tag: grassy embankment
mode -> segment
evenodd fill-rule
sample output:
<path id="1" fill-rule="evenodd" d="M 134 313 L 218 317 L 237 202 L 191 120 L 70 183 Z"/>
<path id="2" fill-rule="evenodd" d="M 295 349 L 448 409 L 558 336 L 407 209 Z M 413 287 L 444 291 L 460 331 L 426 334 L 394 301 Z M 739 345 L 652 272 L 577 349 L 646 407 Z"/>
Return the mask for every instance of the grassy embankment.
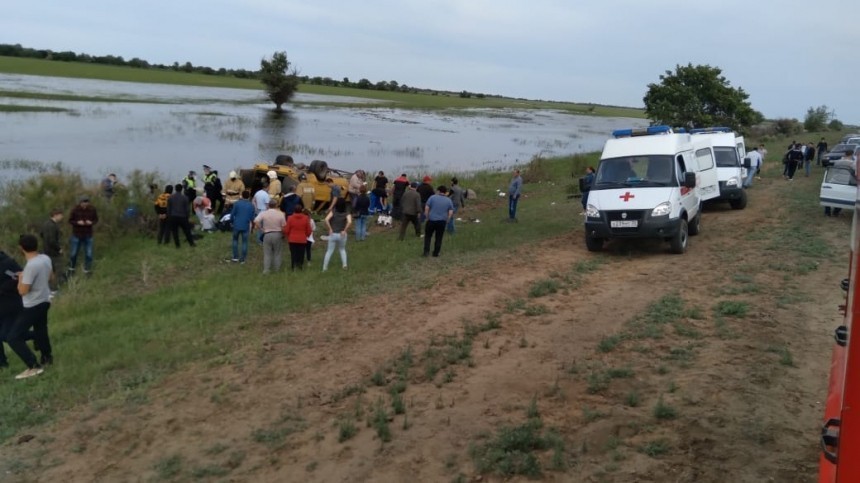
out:
<path id="1" fill-rule="evenodd" d="M 429 110 L 477 108 L 555 109 L 577 114 L 584 114 L 600 116 L 641 118 L 645 116 L 640 109 L 612 106 L 493 97 L 479 98 L 462 98 L 452 93 L 407 93 L 303 84 L 298 91 L 303 93 L 375 99 L 382 102 L 379 106 Z M 32 75 L 180 85 L 250 89 L 261 90 L 261 82 L 254 80 L 180 72 L 138 69 L 128 67 L 69 62 L 61 62 L 0 56 L 0 72 Z M 61 98 L 47 97 L 43 94 L 24 92 L 16 96 L 38 99 L 72 100 L 114 102 L 130 102 L 128 98 L 86 97 L 77 98 L 73 95 L 65 95 Z M 367 103 L 348 103 L 321 101 L 303 101 L 302 104 L 370 107 Z M 0 91 L 0 97 L 10 97 L 10 91 Z"/>
<path id="2" fill-rule="evenodd" d="M 476 190 L 480 199 L 471 202 L 462 216 L 481 220 L 462 224 L 457 236 L 446 238 L 441 259 L 422 259 L 420 241 L 414 238 L 398 243 L 392 231 L 374 231 L 366 243 L 349 242 L 349 272 L 341 272 L 337 258 L 328 273 L 320 273 L 325 242 L 316 245 L 313 265 L 304 272 L 261 276 L 260 247 L 252 243 L 249 263 L 241 266 L 221 262 L 230 254 L 230 236 L 225 233 L 208 234 L 195 249 L 156 245 L 152 235 L 121 234 L 117 227 L 120 206 L 95 199 L 105 221 L 96 231 L 96 270 L 90 279 L 76 279 L 64 288 L 49 314 L 57 364 L 42 377 L 20 383 L 11 377 L 24 368 L 14 354 L 9 358 L 13 366 L 0 379 L 0 443 L 27 427 L 40 424 L 82 403 L 112 404 L 145 399 L 148 385 L 188 362 L 205 360 L 214 365 L 228 363 L 232 349 L 243 345 L 264 326 L 278 324 L 284 318 L 373 295 L 379 291 L 427 289 L 441 270 L 450 271 L 454 278 L 460 268 L 478 268 L 483 261 L 503 256 L 510 247 L 541 240 L 577 229 L 578 201 L 565 199 L 574 180 L 571 175 L 596 161 L 594 155 L 534 161 L 527 170 L 526 198 L 520 204 L 521 224 L 500 223 L 506 215 L 506 198 L 499 197 L 495 190 L 507 188 L 508 173 L 481 173 L 461 179 L 462 185 Z M 24 220 L 40 220 L 46 206 L 70 206 L 69 193 L 81 192 L 76 176 L 54 176 L 48 186 L 27 188 L 23 184 L 8 186 L 4 194 L 21 193 L 14 203 L 19 209 L 2 216 L 4 248 L 11 253 L 10 241 L 22 231 Z M 61 184 L 68 178 L 76 184 L 64 190 Z"/>

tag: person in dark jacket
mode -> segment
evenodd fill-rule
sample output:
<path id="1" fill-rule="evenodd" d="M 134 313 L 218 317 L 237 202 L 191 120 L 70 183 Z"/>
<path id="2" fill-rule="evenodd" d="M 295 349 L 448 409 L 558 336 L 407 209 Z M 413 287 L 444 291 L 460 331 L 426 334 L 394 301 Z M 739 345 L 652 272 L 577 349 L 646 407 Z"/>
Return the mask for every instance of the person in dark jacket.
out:
<path id="1" fill-rule="evenodd" d="M 792 181 L 795 173 L 798 167 L 803 161 L 804 157 L 800 143 L 796 143 L 792 149 L 786 154 L 786 158 L 787 162 L 785 175 L 787 180 Z"/>
<path id="2" fill-rule="evenodd" d="M 420 196 L 421 204 L 421 211 L 419 215 L 422 224 L 425 218 L 424 212 L 424 208 L 428 199 L 435 194 L 435 190 L 431 184 L 432 179 L 429 175 L 425 175 L 421 183 L 416 190 Z"/>
<path id="3" fill-rule="evenodd" d="M 191 226 L 189 222 L 190 203 L 187 197 L 183 194 L 181 185 L 176 185 L 174 193 L 168 198 L 167 207 L 167 212 L 169 227 L 176 247 L 180 249 L 180 244 L 178 231 L 181 228 L 189 245 L 194 247 L 195 245 L 191 231 Z"/>
<path id="4" fill-rule="evenodd" d="M 158 225 L 157 242 L 159 245 L 164 244 L 168 244 L 170 235 L 168 217 L 167 213 L 168 201 L 170 197 L 174 192 L 174 185 L 166 185 L 164 191 L 164 192 L 159 195 L 154 203 L 154 208 L 158 218 Z"/>
<path id="5" fill-rule="evenodd" d="M 62 252 L 60 224 L 64 216 L 62 210 L 54 209 L 51 213 L 50 218 L 44 222 L 40 229 L 39 235 L 42 241 L 43 253 L 51 258 L 53 270 L 53 276 L 50 282 L 50 287 L 52 291 L 56 291 L 61 278 L 62 262 L 61 258 Z"/>
<path id="6" fill-rule="evenodd" d="M 396 220 L 401 220 L 402 216 L 402 208 L 400 202 L 403 195 L 409 187 L 410 183 L 406 174 L 402 173 L 399 177 L 395 179 L 393 183 L 392 200 L 392 217 Z"/>
<path id="7" fill-rule="evenodd" d="M 421 230 L 419 221 L 419 217 L 422 210 L 421 198 L 416 189 L 420 185 L 416 182 L 413 182 L 404 194 L 401 199 L 402 220 L 400 222 L 399 236 L 398 239 L 402 242 L 405 238 L 406 226 L 411 223 L 414 225 L 416 237 L 421 237 Z"/>
<path id="8" fill-rule="evenodd" d="M 6 342 L 9 331 L 23 308 L 22 299 L 18 291 L 18 273 L 22 271 L 22 267 L 11 257 L 4 252 L 0 250 L 0 368 L 4 368 L 8 367 L 8 361 L 3 346 L 3 342 Z"/>
<path id="9" fill-rule="evenodd" d="M 88 195 L 84 195 L 79 198 L 79 204 L 72 209 L 69 218 L 69 222 L 72 227 L 72 234 L 70 242 L 70 258 L 68 272 L 70 275 L 74 273 L 79 252 L 83 248 L 85 254 L 84 267 L 84 273 L 88 274 L 92 268 L 93 258 L 93 226 L 98 223 L 98 216 L 95 207 L 90 204 L 90 199 Z"/>
<path id="10" fill-rule="evenodd" d="M 355 229 L 356 241 L 362 241 L 366 240 L 367 234 L 367 224 L 370 217 L 369 211 L 371 204 L 370 198 L 367 194 L 367 187 L 363 185 L 359 188 L 359 193 L 356 198 L 353 213 L 353 218 L 355 225 Z"/>
<path id="11" fill-rule="evenodd" d="M 212 170 L 210 166 L 206 165 L 203 165 L 204 171 L 203 181 L 204 185 L 204 190 L 207 197 L 211 201 L 213 210 L 217 215 L 221 215 L 224 208 L 224 204 L 223 187 L 217 170 Z"/>

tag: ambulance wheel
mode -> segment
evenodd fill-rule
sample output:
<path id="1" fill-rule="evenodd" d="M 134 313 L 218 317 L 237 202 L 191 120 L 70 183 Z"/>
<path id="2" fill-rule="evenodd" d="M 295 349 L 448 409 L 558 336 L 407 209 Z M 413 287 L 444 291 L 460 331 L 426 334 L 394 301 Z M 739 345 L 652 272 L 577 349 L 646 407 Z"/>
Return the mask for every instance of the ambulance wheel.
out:
<path id="1" fill-rule="evenodd" d="M 675 254 L 684 254 L 687 248 L 688 240 L 688 226 L 687 221 L 682 219 L 677 234 L 670 239 L 670 251 Z"/>
<path id="2" fill-rule="evenodd" d="M 731 200 L 730 203 L 731 208 L 736 210 L 740 210 L 745 208 L 747 204 L 747 196 L 745 191 L 741 191 L 741 198 L 735 200 Z"/>
<path id="3" fill-rule="evenodd" d="M 699 213 L 692 221 L 688 226 L 688 235 L 693 236 L 698 235 L 701 231 L 700 221 L 701 217 L 701 207 Z"/>
<path id="4" fill-rule="evenodd" d="M 601 238 L 596 238 L 586 235 L 585 240 L 587 249 L 591 252 L 599 252 L 603 250 L 604 240 Z"/>

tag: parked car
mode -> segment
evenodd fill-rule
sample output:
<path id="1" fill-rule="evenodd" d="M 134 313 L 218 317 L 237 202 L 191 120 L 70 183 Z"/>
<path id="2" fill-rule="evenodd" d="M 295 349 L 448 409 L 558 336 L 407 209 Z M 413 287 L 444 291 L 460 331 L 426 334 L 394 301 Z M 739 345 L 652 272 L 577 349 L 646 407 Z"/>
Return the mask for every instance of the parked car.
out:
<path id="1" fill-rule="evenodd" d="M 845 136 L 840 140 L 839 144 L 860 144 L 860 133 L 856 133 L 854 134 L 849 134 Z"/>
<path id="2" fill-rule="evenodd" d="M 835 161 L 827 170 L 821 185 L 820 192 L 820 205 L 826 208 L 853 209 L 857 198 L 857 187 L 855 167 L 855 163 L 848 161 Z"/>
<path id="3" fill-rule="evenodd" d="M 860 144 L 837 144 L 828 152 L 822 155 L 821 160 L 822 165 L 826 167 L 829 166 L 836 161 L 843 158 L 846 151 L 851 151 L 855 157 L 860 149 Z"/>

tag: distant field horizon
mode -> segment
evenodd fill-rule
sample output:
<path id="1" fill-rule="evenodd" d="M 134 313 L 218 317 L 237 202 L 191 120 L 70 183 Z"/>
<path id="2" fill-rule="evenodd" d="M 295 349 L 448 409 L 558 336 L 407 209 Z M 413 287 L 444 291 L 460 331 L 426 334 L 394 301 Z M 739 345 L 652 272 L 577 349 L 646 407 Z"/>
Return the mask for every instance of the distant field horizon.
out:
<path id="1" fill-rule="evenodd" d="M 413 93 L 371 90 L 347 87 L 300 84 L 299 92 L 324 95 L 366 98 L 390 102 L 399 108 L 414 109 L 498 108 L 525 109 L 553 109 L 579 114 L 607 117 L 645 118 L 643 109 L 630 107 L 556 101 L 532 100 L 493 96 L 464 98 L 453 92 L 439 91 Z M 0 56 L 0 73 L 107 80 L 114 81 L 263 90 L 259 80 L 205 74 L 77 62 L 67 62 L 17 57 Z M 392 107 L 383 103 L 382 107 Z"/>

